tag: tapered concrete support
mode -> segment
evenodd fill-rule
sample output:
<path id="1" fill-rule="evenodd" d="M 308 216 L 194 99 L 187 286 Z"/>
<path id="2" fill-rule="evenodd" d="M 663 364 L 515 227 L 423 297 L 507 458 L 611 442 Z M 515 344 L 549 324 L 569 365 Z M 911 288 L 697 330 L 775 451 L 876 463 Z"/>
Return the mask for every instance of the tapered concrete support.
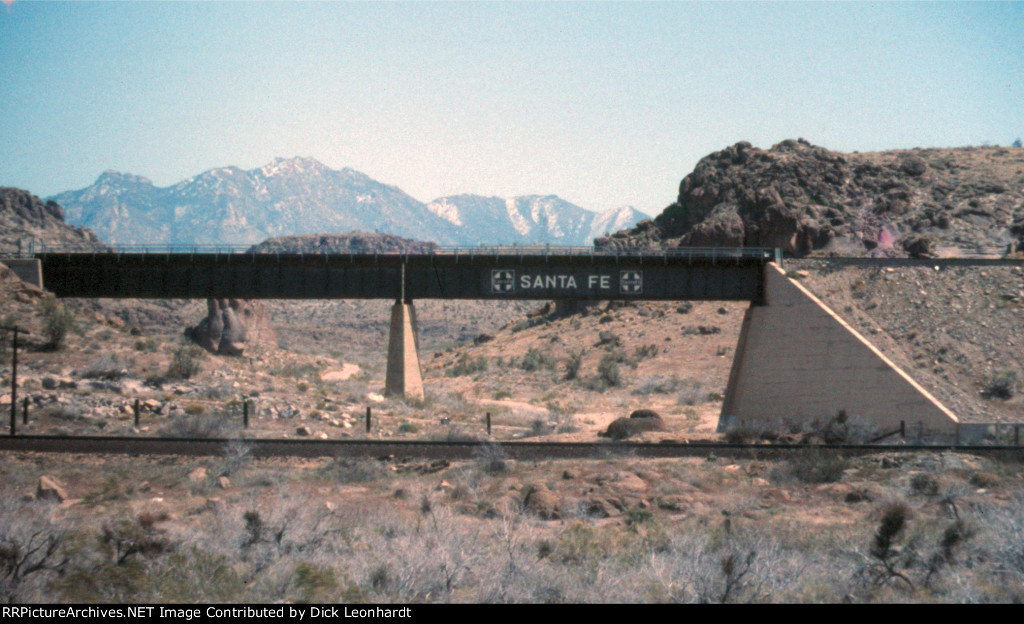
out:
<path id="1" fill-rule="evenodd" d="M 899 428 L 901 420 L 910 428 L 921 427 L 923 431 L 941 433 L 956 431 L 957 417 L 826 305 L 796 281 L 788 279 L 776 264 L 765 266 L 765 305 L 752 305 L 746 312 L 719 422 L 719 431 L 735 424 L 747 426 L 826 423 L 845 411 L 849 423 L 885 431 Z"/>
<path id="2" fill-rule="evenodd" d="M 385 395 L 401 395 L 422 400 L 425 396 L 419 364 L 414 305 L 398 302 L 392 308 L 388 352 Z"/>
<path id="3" fill-rule="evenodd" d="M 28 259 L 16 259 L 12 258 L 3 260 L 3 264 L 6 264 L 15 274 L 21 280 L 39 288 L 43 288 L 42 266 L 40 261 L 34 258 Z"/>

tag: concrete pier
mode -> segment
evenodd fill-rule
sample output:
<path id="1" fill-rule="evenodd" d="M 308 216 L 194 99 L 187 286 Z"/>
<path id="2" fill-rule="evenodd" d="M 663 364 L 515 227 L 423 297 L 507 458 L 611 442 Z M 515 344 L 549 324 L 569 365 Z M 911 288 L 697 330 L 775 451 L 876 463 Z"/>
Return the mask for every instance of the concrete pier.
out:
<path id="1" fill-rule="evenodd" d="M 418 356 L 418 344 L 415 317 L 415 309 L 413 304 L 399 301 L 392 306 L 386 375 L 385 395 L 400 395 L 421 400 L 425 397 Z"/>

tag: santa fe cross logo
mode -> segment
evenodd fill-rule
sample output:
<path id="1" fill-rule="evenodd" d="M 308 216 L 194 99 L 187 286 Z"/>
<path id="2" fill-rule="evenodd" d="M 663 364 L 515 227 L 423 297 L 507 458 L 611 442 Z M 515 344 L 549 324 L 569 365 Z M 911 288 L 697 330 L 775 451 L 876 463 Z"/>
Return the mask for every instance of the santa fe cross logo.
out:
<path id="1" fill-rule="evenodd" d="M 509 270 L 492 270 L 492 293 L 512 293 L 514 286 L 515 271 Z"/>
<path id="2" fill-rule="evenodd" d="M 623 294 L 642 294 L 643 290 L 643 279 L 641 271 L 620 271 L 620 292 Z"/>

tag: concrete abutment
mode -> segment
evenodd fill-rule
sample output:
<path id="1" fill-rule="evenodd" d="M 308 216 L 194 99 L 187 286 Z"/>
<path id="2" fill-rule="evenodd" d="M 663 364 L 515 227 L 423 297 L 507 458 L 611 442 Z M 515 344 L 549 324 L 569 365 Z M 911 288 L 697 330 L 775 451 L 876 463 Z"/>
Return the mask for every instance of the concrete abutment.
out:
<path id="1" fill-rule="evenodd" d="M 793 424 L 827 423 L 844 412 L 850 425 L 885 431 L 900 427 L 901 420 L 916 431 L 919 427 L 926 433 L 948 434 L 956 430 L 958 420 L 955 415 L 831 309 L 800 284 L 788 278 L 776 264 L 766 264 L 763 305 L 752 304 L 745 315 L 719 421 L 720 432 L 732 426 L 775 427 Z"/>

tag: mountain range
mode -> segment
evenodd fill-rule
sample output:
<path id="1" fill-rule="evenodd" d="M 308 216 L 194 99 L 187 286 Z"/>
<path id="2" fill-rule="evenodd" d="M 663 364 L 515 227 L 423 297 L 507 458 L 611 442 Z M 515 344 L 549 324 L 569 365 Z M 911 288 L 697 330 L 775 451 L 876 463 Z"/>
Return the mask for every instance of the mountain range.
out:
<path id="1" fill-rule="evenodd" d="M 262 168 L 247 170 L 231 167 L 212 169 L 168 187 L 158 187 L 145 177 L 112 171 L 104 172 L 91 187 L 62 193 L 48 199 L 63 206 L 68 223 L 94 230 L 107 244 L 254 244 L 268 238 L 290 235 L 360 231 L 388 233 L 446 245 L 512 244 L 592 245 L 594 238 L 631 226 L 649 217 L 629 206 L 598 214 L 551 195 L 532 195 L 507 199 L 469 195 L 446 197 L 424 204 L 394 186 L 384 184 L 352 169 L 333 170 L 313 158 L 279 158 Z"/>

